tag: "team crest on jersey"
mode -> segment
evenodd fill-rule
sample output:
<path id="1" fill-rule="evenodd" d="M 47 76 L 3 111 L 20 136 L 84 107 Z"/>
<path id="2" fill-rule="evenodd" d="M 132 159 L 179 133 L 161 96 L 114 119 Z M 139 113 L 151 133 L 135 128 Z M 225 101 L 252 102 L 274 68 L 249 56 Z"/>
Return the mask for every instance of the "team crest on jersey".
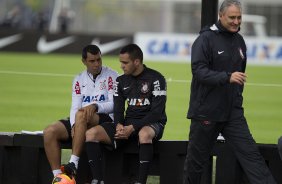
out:
<path id="1" fill-rule="evenodd" d="M 74 88 L 76 94 L 81 94 L 80 85 L 78 81 L 77 81 Z"/>
<path id="2" fill-rule="evenodd" d="M 102 81 L 100 83 L 100 90 L 102 90 L 106 89 L 106 80 Z"/>
<path id="3" fill-rule="evenodd" d="M 244 59 L 245 58 L 243 52 L 241 48 L 238 48 L 241 58 Z"/>
<path id="4" fill-rule="evenodd" d="M 147 82 L 143 83 L 142 82 L 141 92 L 143 93 L 147 93 L 149 91 L 149 87 Z"/>

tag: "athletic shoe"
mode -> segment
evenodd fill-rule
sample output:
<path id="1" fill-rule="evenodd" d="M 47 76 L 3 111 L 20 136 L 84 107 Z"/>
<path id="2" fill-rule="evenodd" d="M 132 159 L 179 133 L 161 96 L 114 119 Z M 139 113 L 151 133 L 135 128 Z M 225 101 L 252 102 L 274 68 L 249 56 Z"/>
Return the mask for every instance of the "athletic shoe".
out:
<path id="1" fill-rule="evenodd" d="M 65 164 L 61 166 L 61 171 L 67 175 L 71 178 L 76 176 L 77 170 L 74 163 L 72 162 L 67 163 L 69 164 Z"/>

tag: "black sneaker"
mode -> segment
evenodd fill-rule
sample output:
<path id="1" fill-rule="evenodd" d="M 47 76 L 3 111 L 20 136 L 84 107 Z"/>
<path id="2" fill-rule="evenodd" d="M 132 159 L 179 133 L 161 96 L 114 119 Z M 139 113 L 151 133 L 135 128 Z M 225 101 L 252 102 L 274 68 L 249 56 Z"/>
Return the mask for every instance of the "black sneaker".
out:
<path id="1" fill-rule="evenodd" d="M 71 178 L 75 177 L 77 172 L 77 170 L 74 163 L 72 162 L 67 163 L 69 164 L 65 164 L 61 166 L 61 171 L 67 175 Z"/>

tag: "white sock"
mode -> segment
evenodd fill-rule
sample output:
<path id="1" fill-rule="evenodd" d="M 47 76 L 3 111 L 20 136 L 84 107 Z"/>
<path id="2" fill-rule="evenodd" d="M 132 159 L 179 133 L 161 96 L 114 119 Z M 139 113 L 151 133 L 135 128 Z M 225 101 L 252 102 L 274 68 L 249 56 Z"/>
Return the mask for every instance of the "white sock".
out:
<path id="1" fill-rule="evenodd" d="M 61 169 L 55 169 L 57 170 L 52 170 L 54 177 L 57 176 L 57 175 L 62 173 Z"/>
<path id="2" fill-rule="evenodd" d="M 79 158 L 78 156 L 72 154 L 69 162 L 73 162 L 74 163 L 76 168 L 78 168 L 78 164 Z"/>

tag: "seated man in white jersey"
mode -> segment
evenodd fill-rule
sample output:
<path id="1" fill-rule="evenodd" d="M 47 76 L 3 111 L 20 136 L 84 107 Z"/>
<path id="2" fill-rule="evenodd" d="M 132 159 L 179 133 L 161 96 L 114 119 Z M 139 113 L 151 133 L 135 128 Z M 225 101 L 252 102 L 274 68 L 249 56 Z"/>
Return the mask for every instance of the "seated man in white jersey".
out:
<path id="1" fill-rule="evenodd" d="M 71 177 L 75 177 L 79 159 L 85 140 L 85 133 L 87 129 L 104 122 L 113 122 L 113 92 L 114 94 L 113 85 L 118 75 L 116 71 L 102 65 L 101 50 L 95 45 L 88 45 L 82 49 L 82 63 L 86 66 L 86 70 L 76 76 L 73 81 L 72 88 L 72 101 L 70 113 L 70 118 L 60 120 L 48 126 L 44 131 L 44 145 L 45 151 L 53 173 L 54 177 L 59 174 L 64 173 Z M 69 163 L 61 166 L 61 155 L 60 142 L 62 141 L 72 141 L 72 154 L 70 158 Z"/>

